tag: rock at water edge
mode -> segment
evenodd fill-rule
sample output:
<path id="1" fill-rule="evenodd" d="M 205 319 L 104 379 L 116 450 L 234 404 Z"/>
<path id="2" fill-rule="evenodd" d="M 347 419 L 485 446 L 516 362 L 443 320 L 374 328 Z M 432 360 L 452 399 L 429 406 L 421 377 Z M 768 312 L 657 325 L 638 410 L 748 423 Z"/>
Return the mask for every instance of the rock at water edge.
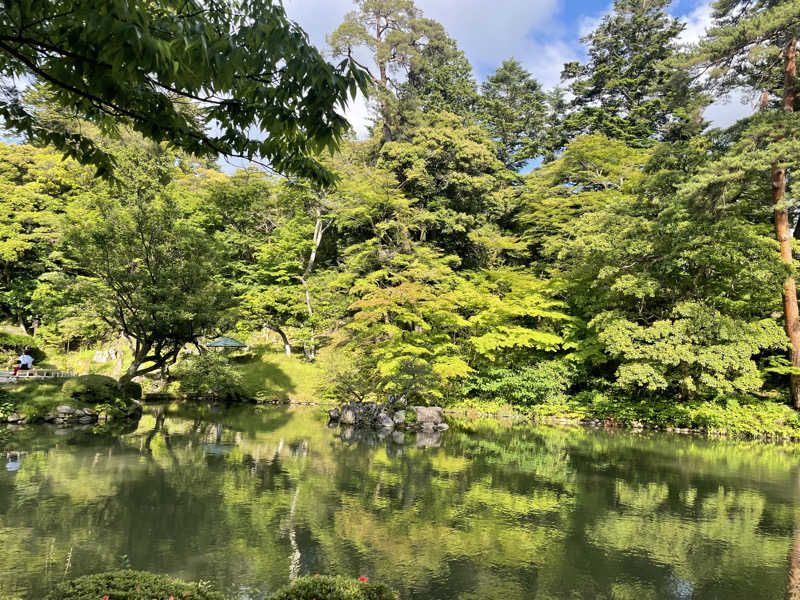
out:
<path id="1" fill-rule="evenodd" d="M 341 418 L 341 423 L 347 425 L 351 425 L 355 423 L 356 419 L 356 415 L 354 411 L 350 408 L 346 408 L 342 411 Z"/>
<path id="2" fill-rule="evenodd" d="M 416 420 L 421 423 L 429 423 L 438 424 L 443 422 L 443 408 L 435 406 L 432 407 L 416 406 L 414 408 L 417 418 Z"/>

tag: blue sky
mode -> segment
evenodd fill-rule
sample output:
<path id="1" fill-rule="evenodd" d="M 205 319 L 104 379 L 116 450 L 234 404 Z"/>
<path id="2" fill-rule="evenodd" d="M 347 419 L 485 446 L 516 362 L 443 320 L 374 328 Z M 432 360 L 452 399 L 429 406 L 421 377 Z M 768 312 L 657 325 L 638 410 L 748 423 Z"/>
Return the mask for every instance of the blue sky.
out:
<path id="1" fill-rule="evenodd" d="M 514 56 L 547 88 L 557 84 L 564 61 L 583 59 L 584 49 L 578 38 L 591 30 L 611 8 L 612 0 L 416 0 L 417 6 L 428 16 L 442 23 L 466 54 L 473 66 L 477 79 L 482 80 L 506 58 Z M 352 0 L 284 0 L 287 13 L 308 32 L 311 39 L 320 49 L 327 50 L 325 36 L 337 27 L 346 12 L 353 9 Z M 676 0 L 669 9 L 671 14 L 687 22 L 685 41 L 696 41 L 710 21 L 710 9 L 707 1 L 699 0 Z M 739 98 L 733 98 L 730 102 L 718 104 L 710 108 L 706 116 L 716 125 L 724 126 L 751 112 L 751 108 L 741 103 Z M 366 106 L 362 100 L 349 108 L 348 115 L 356 129 L 363 135 L 369 118 Z"/>

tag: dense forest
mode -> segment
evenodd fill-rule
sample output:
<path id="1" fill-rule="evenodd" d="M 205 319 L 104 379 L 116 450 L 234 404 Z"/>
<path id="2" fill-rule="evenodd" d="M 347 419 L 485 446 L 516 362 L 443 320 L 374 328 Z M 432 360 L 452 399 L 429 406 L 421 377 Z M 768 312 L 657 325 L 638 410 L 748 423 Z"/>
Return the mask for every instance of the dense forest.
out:
<path id="1" fill-rule="evenodd" d="M 23 130 L 28 143 L 0 145 L 0 317 L 34 332 L 41 343 L 65 350 L 100 346 L 123 336 L 131 345 L 123 380 L 158 372 L 164 378 L 192 372 L 225 373 L 223 355 L 185 353 L 213 335 L 267 336 L 285 352 L 322 365 L 321 396 L 362 400 L 402 393 L 416 402 L 454 405 L 494 401 L 542 414 L 593 414 L 610 418 L 712 427 L 727 415 L 771 415 L 782 422 L 798 418 L 787 406 L 800 409 L 800 325 L 792 253 L 800 217 L 792 174 L 800 155 L 796 50 L 800 33 L 800 3 L 796 0 L 719 0 L 714 6 L 714 23 L 697 45 L 680 45 L 683 23 L 669 15 L 667 0 L 619 0 L 584 41 L 587 59 L 564 65 L 561 86 L 547 90 L 512 57 L 479 85 L 458 42 L 408 0 L 356 0 L 354 10 L 329 34 L 328 56 L 352 61 L 352 85 L 362 82 L 371 99 L 375 121 L 368 139 L 345 138 L 337 145 L 334 129 L 292 155 L 279 145 L 264 149 L 271 169 L 258 164 L 226 175 L 202 145 L 174 144 L 151 134 L 155 126 L 121 120 L 116 130 L 79 119 L 64 108 L 58 91 L 44 80 L 27 88 L 20 102 L 54 133 L 45 139 Z M 705 107 L 732 91 L 752 99 L 755 114 L 722 131 L 703 119 Z M 198 106 L 179 97 L 169 118 L 191 124 Z M 252 148 L 220 135 L 230 143 L 225 155 L 251 155 Z"/>

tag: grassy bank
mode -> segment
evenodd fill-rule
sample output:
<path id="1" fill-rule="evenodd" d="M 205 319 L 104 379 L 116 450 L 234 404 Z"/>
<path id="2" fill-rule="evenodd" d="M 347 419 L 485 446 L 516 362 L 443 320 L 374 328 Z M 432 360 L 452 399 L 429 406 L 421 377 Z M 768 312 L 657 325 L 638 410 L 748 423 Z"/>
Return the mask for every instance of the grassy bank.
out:
<path id="1" fill-rule="evenodd" d="M 620 398 L 598 392 L 584 392 L 529 407 L 512 406 L 500 401 L 481 402 L 473 400 L 458 402 L 448 405 L 448 409 L 471 411 L 496 415 L 508 415 L 513 414 L 539 421 L 579 422 L 623 427 L 702 432 L 717 435 L 782 439 L 800 439 L 800 414 L 784 403 L 750 397 L 721 399 L 716 401 L 702 400 L 682 402 L 672 398 L 663 400 Z"/>
<path id="2" fill-rule="evenodd" d="M 311 363 L 298 356 L 287 357 L 285 354 L 268 351 L 242 362 L 233 361 L 233 368 L 240 373 L 242 386 L 249 395 L 269 400 L 307 402 L 318 401 L 321 395 L 320 387 L 324 379 L 323 370 L 319 363 Z"/>
<path id="3" fill-rule="evenodd" d="M 16 413 L 27 416 L 29 420 L 39 420 L 49 413 L 55 412 L 58 405 L 65 404 L 66 399 L 61 389 L 64 380 L 43 380 L 37 381 L 23 381 L 14 385 L 7 385 L 0 387 L 0 418 L 12 413 Z M 68 403 L 74 408 L 87 408 L 87 404 L 72 400 Z"/>

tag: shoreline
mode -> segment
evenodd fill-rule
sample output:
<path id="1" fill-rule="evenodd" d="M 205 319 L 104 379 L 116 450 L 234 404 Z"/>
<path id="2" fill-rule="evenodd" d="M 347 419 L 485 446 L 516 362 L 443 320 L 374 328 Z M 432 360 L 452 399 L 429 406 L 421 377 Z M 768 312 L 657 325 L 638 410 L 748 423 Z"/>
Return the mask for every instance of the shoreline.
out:
<path id="1" fill-rule="evenodd" d="M 483 411 L 472 407 L 466 408 L 443 408 L 443 413 L 449 417 L 458 417 L 470 419 L 489 418 L 501 421 L 561 427 L 578 427 L 591 430 L 622 431 L 634 433 L 651 432 L 698 436 L 710 439 L 722 439 L 758 441 L 770 444 L 791 443 L 800 443 L 800 434 L 795 435 L 775 434 L 767 432 L 757 433 L 734 432 L 683 427 L 661 426 L 637 420 L 634 425 L 622 423 L 611 418 L 604 419 L 587 417 L 580 418 L 566 415 L 550 415 L 544 416 L 530 415 L 512 410 Z M 250 406 L 256 409 L 260 407 L 335 407 L 339 404 L 332 402 L 297 401 L 289 400 L 264 401 L 256 403 L 233 403 L 229 406 Z M 28 425 L 42 425 L 48 422 L 43 419 L 30 419 L 8 420 L 0 414 L 0 426 L 10 426 L 16 428 Z M 175 397 L 149 398 L 142 399 L 142 407 L 174 402 L 185 402 L 191 404 L 192 400 Z"/>

